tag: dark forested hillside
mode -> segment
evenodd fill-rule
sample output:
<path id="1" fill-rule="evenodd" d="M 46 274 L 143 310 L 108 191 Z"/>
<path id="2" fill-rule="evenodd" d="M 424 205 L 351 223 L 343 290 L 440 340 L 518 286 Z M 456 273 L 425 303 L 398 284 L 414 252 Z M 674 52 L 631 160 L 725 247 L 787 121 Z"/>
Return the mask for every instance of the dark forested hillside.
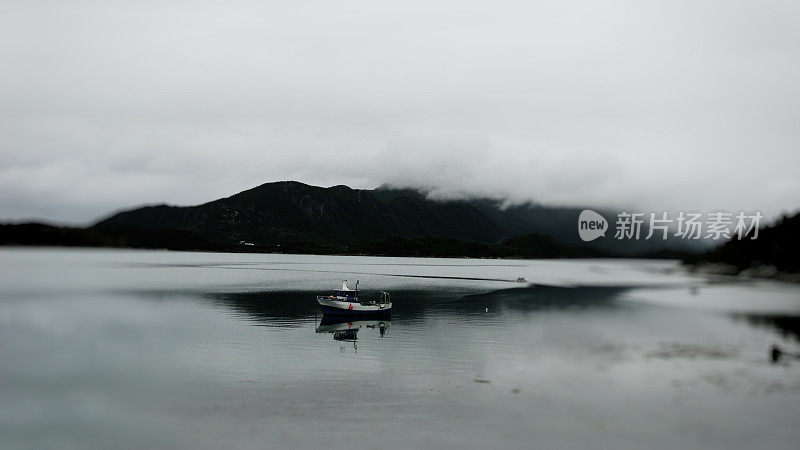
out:
<path id="1" fill-rule="evenodd" d="M 656 241 L 621 241 L 608 238 L 588 243 L 581 242 L 577 235 L 577 219 L 580 209 L 526 204 L 504 207 L 500 201 L 486 198 L 443 201 L 432 200 L 422 193 L 407 189 L 380 188 L 373 190 L 360 190 L 342 186 L 326 188 L 288 181 L 265 184 L 225 198 L 194 206 L 149 206 L 116 213 L 85 229 L 40 228 L 44 241 L 39 244 L 76 245 L 93 245 L 211 250 L 319 253 L 426 254 L 426 248 L 437 254 L 483 256 L 519 256 L 562 257 L 607 255 L 626 256 L 662 250 L 664 243 Z M 29 224 L 27 229 L 4 227 L 1 241 L 6 244 L 36 244 L 35 227 Z M 60 232 L 62 237 L 52 241 Z M 668 250 L 687 250 L 673 247 Z"/>
<path id="2" fill-rule="evenodd" d="M 800 212 L 791 217 L 785 217 L 773 225 L 760 229 L 757 239 L 733 239 L 721 246 L 711 251 L 688 258 L 686 262 L 695 263 L 711 262 L 728 264 L 735 267 L 738 271 L 761 266 L 771 266 L 780 271 L 795 273 L 800 272 L 800 221 Z"/>

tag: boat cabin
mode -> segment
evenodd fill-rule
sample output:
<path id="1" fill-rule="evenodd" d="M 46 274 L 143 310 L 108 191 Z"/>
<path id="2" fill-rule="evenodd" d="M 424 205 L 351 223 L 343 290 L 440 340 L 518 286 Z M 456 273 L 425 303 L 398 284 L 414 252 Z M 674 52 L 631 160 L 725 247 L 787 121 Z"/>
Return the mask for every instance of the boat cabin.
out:
<path id="1" fill-rule="evenodd" d="M 349 299 L 355 299 L 356 297 L 356 291 L 350 290 L 346 291 L 340 290 L 334 290 L 334 295 L 338 297 L 346 297 Z"/>
<path id="2" fill-rule="evenodd" d="M 348 288 L 346 284 L 346 279 L 342 283 L 342 288 L 338 290 L 334 290 L 334 295 L 338 297 L 344 297 L 348 300 L 357 300 L 357 290 L 353 290 Z"/>

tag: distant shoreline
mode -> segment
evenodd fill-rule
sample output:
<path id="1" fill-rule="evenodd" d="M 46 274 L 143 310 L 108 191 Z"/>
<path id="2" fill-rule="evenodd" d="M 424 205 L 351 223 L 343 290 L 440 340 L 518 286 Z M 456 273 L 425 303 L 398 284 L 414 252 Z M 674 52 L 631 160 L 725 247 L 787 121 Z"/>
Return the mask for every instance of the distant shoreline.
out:
<path id="1" fill-rule="evenodd" d="M 703 275 L 707 275 L 734 278 L 738 280 L 748 280 L 752 279 L 781 281 L 795 283 L 800 283 L 800 273 L 796 272 L 781 271 L 774 266 L 766 264 L 756 265 L 746 269 L 740 270 L 735 266 L 730 264 L 710 262 L 702 262 L 697 264 L 687 263 L 683 264 L 688 273 Z"/>
<path id="2" fill-rule="evenodd" d="M 688 253 L 670 251 L 652 252 L 637 254 L 616 254 L 557 243 L 547 236 L 532 234 L 505 240 L 496 244 L 486 244 L 466 242 L 451 238 L 426 236 L 418 237 L 406 237 L 398 236 L 353 245 L 297 241 L 268 247 L 256 245 L 229 245 L 212 243 L 186 230 L 165 230 L 154 232 L 139 230 L 122 230 L 111 232 L 90 227 L 86 228 L 61 227 L 37 223 L 21 224 L 0 224 L 0 246 L 36 247 L 93 248 L 141 249 L 233 253 L 330 255 L 481 259 L 576 259 L 599 258 L 624 259 L 683 259 Z"/>

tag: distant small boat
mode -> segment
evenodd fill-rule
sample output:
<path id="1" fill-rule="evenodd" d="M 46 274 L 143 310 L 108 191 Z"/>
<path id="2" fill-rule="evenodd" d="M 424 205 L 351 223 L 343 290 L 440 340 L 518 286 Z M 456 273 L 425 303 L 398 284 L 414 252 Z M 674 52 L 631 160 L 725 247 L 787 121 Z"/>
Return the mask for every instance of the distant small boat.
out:
<path id="1" fill-rule="evenodd" d="M 360 300 L 358 296 L 358 280 L 356 283 L 356 289 L 352 290 L 347 287 L 346 280 L 343 280 L 341 289 L 334 290 L 333 294 L 326 296 L 317 296 L 317 302 L 320 304 L 323 314 L 330 315 L 348 315 L 389 316 L 391 312 L 392 305 L 389 293 L 382 291 L 378 300 Z"/>
<path id="2" fill-rule="evenodd" d="M 527 281 L 527 279 L 523 277 L 518 277 L 516 280 L 516 282 L 522 283 L 526 283 Z"/>

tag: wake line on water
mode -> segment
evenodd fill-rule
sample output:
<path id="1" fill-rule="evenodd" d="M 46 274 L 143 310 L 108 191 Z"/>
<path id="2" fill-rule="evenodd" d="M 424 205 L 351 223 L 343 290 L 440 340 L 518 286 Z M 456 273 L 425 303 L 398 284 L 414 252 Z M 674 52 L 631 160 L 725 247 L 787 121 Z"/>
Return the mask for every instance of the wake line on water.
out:
<path id="1" fill-rule="evenodd" d="M 394 277 L 417 278 L 446 279 L 477 281 L 488 281 L 509 282 L 516 283 L 517 280 L 496 278 L 468 277 L 447 276 L 427 275 L 397 274 L 385 273 L 362 272 L 346 271 L 321 270 L 309 269 L 287 269 L 273 268 L 251 267 L 230 267 L 218 266 L 218 268 L 233 270 L 253 270 L 276 271 L 304 272 L 321 273 L 346 273 L 358 275 L 369 275 Z"/>
<path id="2" fill-rule="evenodd" d="M 119 263 L 109 262 L 102 265 L 114 265 L 126 267 L 218 267 L 241 266 L 270 265 L 330 265 L 330 262 L 233 262 L 211 263 L 195 263 L 191 264 L 185 263 L 137 263 L 133 262 L 127 263 Z M 399 266 L 422 267 L 525 267 L 525 264 L 430 264 L 408 263 L 352 263 L 352 265 L 359 266 Z"/>
<path id="3" fill-rule="evenodd" d="M 401 274 L 364 272 L 333 270 L 311 269 L 294 269 L 280 268 L 258 267 L 236 267 L 261 263 L 237 263 L 231 264 L 225 263 L 221 264 L 217 263 L 201 264 L 159 263 L 122 263 L 117 266 L 130 267 L 163 267 L 206 268 L 215 268 L 231 270 L 250 270 L 273 271 L 303 272 L 312 273 L 345 273 L 359 275 L 366 275 L 396 277 L 412 278 L 445 279 L 475 281 L 495 281 L 500 282 L 519 283 L 514 279 L 471 277 L 427 275 Z M 465 265 L 418 265 L 427 267 L 434 266 L 439 266 L 470 267 Z M 391 265 L 389 264 L 375 264 L 378 265 Z M 286 263 L 289 264 L 301 264 L 299 263 Z M 534 284 L 528 283 L 528 287 Z"/>
<path id="4" fill-rule="evenodd" d="M 592 284 L 573 282 L 552 283 L 532 282 L 519 283 L 516 279 L 494 278 L 471 276 L 455 276 L 406 274 L 337 270 L 286 268 L 268 267 L 251 267 L 258 264 L 279 265 L 299 265 L 303 264 L 330 265 L 330 263 L 297 263 L 293 262 L 273 263 L 244 262 L 242 263 L 198 263 L 194 264 L 176 263 L 132 263 L 104 264 L 104 266 L 113 265 L 120 267 L 148 267 L 157 268 L 161 267 L 186 268 L 210 268 L 234 270 L 250 270 L 318 273 L 344 273 L 356 275 L 364 275 L 428 279 L 442 279 L 472 281 L 489 281 L 518 284 L 520 288 L 529 287 L 546 287 L 570 289 L 575 288 L 607 287 L 639 289 L 646 288 L 671 289 L 685 287 L 697 287 L 698 283 L 694 281 L 685 283 L 664 285 L 660 283 L 648 284 L 633 283 L 629 284 L 610 284 L 606 283 Z M 405 264 L 409 266 L 432 267 L 472 267 L 483 266 L 478 264 L 474 265 L 447 265 Z M 356 266 L 373 264 L 352 264 Z M 375 265 L 392 265 L 380 263 Z M 499 267 L 495 264 L 490 267 Z"/>

